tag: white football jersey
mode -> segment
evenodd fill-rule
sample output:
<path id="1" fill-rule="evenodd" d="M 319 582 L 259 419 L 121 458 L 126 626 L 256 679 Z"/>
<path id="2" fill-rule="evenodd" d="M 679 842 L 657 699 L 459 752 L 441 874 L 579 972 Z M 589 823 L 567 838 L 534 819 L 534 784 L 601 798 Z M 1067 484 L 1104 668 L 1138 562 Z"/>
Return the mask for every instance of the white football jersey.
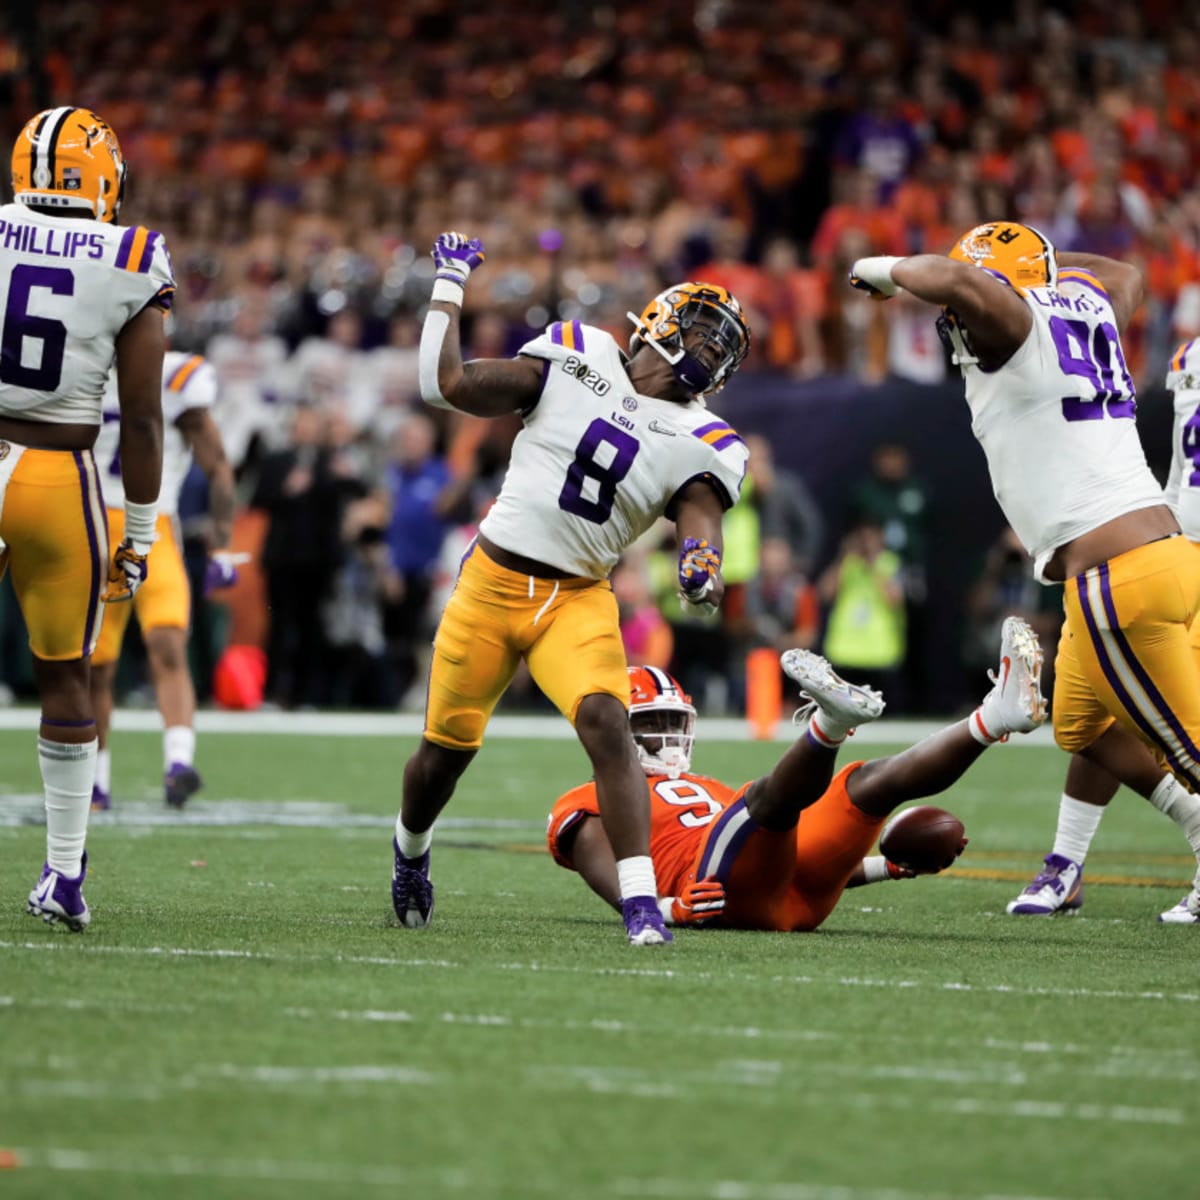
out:
<path id="1" fill-rule="evenodd" d="M 179 492 L 192 462 L 192 454 L 176 423 L 183 413 L 193 409 L 211 409 L 217 397 L 217 381 L 215 369 L 202 356 L 170 351 L 164 357 L 162 400 L 164 415 L 162 483 L 158 503 L 159 513 L 172 517 L 177 514 Z M 124 509 L 125 501 L 119 449 L 120 412 L 115 371 L 106 388 L 103 406 L 103 422 L 93 451 L 102 482 L 105 506 L 114 509 Z"/>
<path id="2" fill-rule="evenodd" d="M 22 419 L 53 423 L 99 424 L 105 383 L 114 361 L 115 341 L 123 327 L 153 301 L 168 309 L 175 286 L 163 236 L 151 230 L 40 214 L 20 204 L 0 205 L 0 312 L 3 316 L 0 368 L 0 412 Z"/>
<path id="3" fill-rule="evenodd" d="M 1200 339 L 1192 339 L 1181 346 L 1171 360 L 1171 368 L 1167 376 L 1166 387 L 1174 393 L 1174 419 L 1172 439 L 1172 459 L 1166 490 L 1166 499 L 1175 511 L 1184 535 L 1192 541 L 1200 543 Z"/>
<path id="4" fill-rule="evenodd" d="M 1005 365 L 991 373 L 975 365 L 963 366 L 973 430 L 987 457 L 994 493 L 1009 523 L 1035 562 L 1036 577 L 1045 583 L 1044 566 L 1058 547 L 1128 512 L 1164 503 L 1163 492 L 1147 464 L 1135 423 L 1135 390 L 1121 348 L 1115 315 L 1107 294 L 1095 276 L 1079 269 L 1060 269 L 1057 288 L 1030 288 L 1024 296 L 1034 319 L 1025 342 Z"/>
<path id="5" fill-rule="evenodd" d="M 737 501 L 746 469 L 748 449 L 731 427 L 697 402 L 683 405 L 638 394 L 630 381 L 616 340 L 605 331 L 574 321 L 554 324 L 519 352 L 544 361 L 544 382 L 539 402 L 524 414 L 525 426 L 515 440 L 502 491 L 479 529 L 499 547 L 581 577 L 607 578 L 622 552 L 662 514 L 671 515 L 672 501 L 687 484 L 700 478 L 710 481 L 727 508 Z"/>

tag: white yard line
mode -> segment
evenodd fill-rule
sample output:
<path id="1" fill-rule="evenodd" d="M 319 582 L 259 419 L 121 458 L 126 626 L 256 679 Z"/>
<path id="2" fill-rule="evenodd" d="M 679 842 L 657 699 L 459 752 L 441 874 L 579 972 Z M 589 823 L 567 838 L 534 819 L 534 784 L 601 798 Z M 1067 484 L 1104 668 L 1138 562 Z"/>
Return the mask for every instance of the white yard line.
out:
<path id="1" fill-rule="evenodd" d="M 774 984 L 802 987 L 845 987 L 887 990 L 928 990 L 994 996 L 1071 998 L 1089 1000 L 1148 1001 L 1190 1004 L 1200 1002 L 1200 993 L 1155 990 L 1135 991 L 1061 987 L 1041 987 L 993 984 L 854 977 L 824 977 L 805 975 L 715 975 L 710 972 L 660 968 L 593 967 L 532 962 L 486 963 L 427 958 L 409 958 L 378 955 L 299 955 L 219 948 L 148 947 L 88 945 L 84 937 L 67 939 L 50 935 L 47 941 L 29 942 L 0 941 L 0 950 L 165 958 L 218 958 L 281 963 L 307 963 L 332 962 L 400 968 L 519 972 L 673 979 L 689 984 L 702 979 L 719 983 Z"/>
<path id="2" fill-rule="evenodd" d="M 347 1187 L 444 1189 L 488 1196 L 501 1192 L 564 1195 L 565 1180 L 526 1177 L 509 1188 L 492 1176 L 475 1175 L 466 1169 L 406 1168 L 346 1162 L 305 1162 L 292 1159 L 227 1159 L 174 1155 L 153 1159 L 140 1155 L 136 1158 L 54 1147 L 16 1147 L 13 1152 L 24 1167 L 50 1171 L 100 1173 L 137 1176 L 334 1184 L 342 1194 Z M 842 1184 L 763 1183 L 735 1180 L 714 1180 L 708 1177 L 695 1180 L 667 1178 L 620 1178 L 598 1188 L 573 1189 L 574 1196 L 602 1196 L 692 1200 L 1087 1200 L 1076 1193 L 1066 1196 L 988 1193 L 972 1196 L 960 1190 L 952 1194 L 891 1188 L 862 1188 Z"/>
<path id="3" fill-rule="evenodd" d="M 196 714 L 197 733 L 339 737 L 418 737 L 424 727 L 420 714 L 239 712 L 203 711 Z M 539 716 L 501 715 L 490 720 L 487 737 L 494 740 L 538 738 L 567 741 L 576 737 L 568 721 L 553 715 Z M 908 744 L 934 733 L 954 720 L 914 721 L 885 718 L 856 730 L 853 745 Z M 701 717 L 697 729 L 705 740 L 753 741 L 747 721 L 737 719 Z M 157 712 L 149 710 L 118 710 L 114 715 L 113 732 L 161 733 L 162 723 Z M 0 730 L 36 731 L 39 719 L 38 709 L 23 707 L 0 709 Z M 1011 739 L 1009 746 L 1054 746 L 1052 731 L 1045 728 Z M 799 732 L 786 718 L 780 723 L 772 740 L 777 743 L 791 743 Z"/>

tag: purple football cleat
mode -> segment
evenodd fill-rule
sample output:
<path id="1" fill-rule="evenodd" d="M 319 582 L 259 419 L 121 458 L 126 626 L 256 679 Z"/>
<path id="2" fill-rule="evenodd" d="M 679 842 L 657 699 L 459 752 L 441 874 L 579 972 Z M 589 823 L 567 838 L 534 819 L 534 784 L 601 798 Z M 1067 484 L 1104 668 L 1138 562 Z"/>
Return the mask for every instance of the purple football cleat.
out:
<path id="1" fill-rule="evenodd" d="M 203 781 L 193 766 L 174 762 L 168 769 L 164 777 L 165 801 L 168 807 L 181 809 L 189 798 L 203 787 Z"/>
<path id="2" fill-rule="evenodd" d="M 92 812 L 109 811 L 112 806 L 110 793 L 97 785 L 94 785 L 92 790 L 91 805 Z"/>
<path id="3" fill-rule="evenodd" d="M 1083 905 L 1082 867 L 1078 863 L 1063 856 L 1052 853 L 1044 859 L 1045 866 L 1019 896 L 1007 905 L 1006 912 L 1012 915 L 1050 916 L 1057 912 L 1073 912 Z"/>
<path id="4" fill-rule="evenodd" d="M 434 891 L 432 882 L 429 878 L 430 854 L 428 850 L 417 859 L 406 858 L 400 851 L 398 842 L 393 839 L 394 863 L 392 882 L 392 903 L 400 925 L 407 928 L 424 928 L 430 924 L 434 903 Z"/>
<path id="5" fill-rule="evenodd" d="M 90 923 L 90 912 L 82 894 L 82 886 L 87 874 L 87 855 L 84 851 L 80 874 L 74 878 L 67 877 L 51 869 L 48 862 L 44 864 L 39 881 L 29 896 L 27 910 L 30 915 L 39 916 L 49 924 L 61 921 L 71 932 L 81 932 Z"/>
<path id="6" fill-rule="evenodd" d="M 673 941 L 673 935 L 665 924 L 654 896 L 632 896 L 622 900 L 622 914 L 630 945 L 636 946 L 665 944 Z"/>

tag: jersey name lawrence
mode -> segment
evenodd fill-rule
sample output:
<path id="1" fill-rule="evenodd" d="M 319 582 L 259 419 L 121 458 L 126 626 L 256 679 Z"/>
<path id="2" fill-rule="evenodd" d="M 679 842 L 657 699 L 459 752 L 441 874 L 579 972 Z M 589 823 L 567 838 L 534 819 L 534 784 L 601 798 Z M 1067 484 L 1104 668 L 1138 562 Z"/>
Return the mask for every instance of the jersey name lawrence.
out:
<path id="1" fill-rule="evenodd" d="M 164 419 L 162 481 L 158 505 L 159 513 L 172 517 L 177 514 L 179 492 L 192 462 L 192 454 L 176 423 L 184 413 L 196 409 L 211 409 L 217 395 L 217 379 L 215 370 L 207 360 L 198 355 L 169 351 L 164 356 L 162 396 Z M 94 447 L 94 456 L 101 475 L 105 506 L 111 509 L 124 509 L 125 501 L 119 447 L 120 412 L 115 372 L 109 376 L 103 403 L 103 422 Z"/>
<path id="2" fill-rule="evenodd" d="M 0 359 L 0 412 L 29 420 L 56 423 L 100 424 L 101 400 L 114 356 L 115 341 L 123 326 L 150 304 L 168 309 L 176 287 L 162 235 L 142 227 L 128 227 L 48 216 L 16 204 L 0 205 L 0 311 L 3 315 L 3 350 Z"/>
<path id="3" fill-rule="evenodd" d="M 515 440 L 502 491 L 480 528 L 498 546 L 579 577 L 606 578 L 625 548 L 671 508 L 673 499 L 693 479 L 709 480 L 726 508 L 736 503 L 746 471 L 747 449 L 735 432 L 698 402 L 681 405 L 636 393 L 615 339 L 603 330 L 575 322 L 556 323 L 521 349 L 520 354 L 542 360 L 544 381 L 539 401 L 524 414 L 525 426 Z"/>
<path id="4" fill-rule="evenodd" d="M 991 373 L 970 365 L 964 371 L 973 431 L 985 451 L 996 499 L 1027 551 L 1036 559 L 1036 574 L 1042 582 L 1045 564 L 1058 547 L 1126 513 L 1163 503 L 1163 492 L 1148 467 L 1136 427 L 1135 389 L 1122 352 L 1113 308 L 1099 280 L 1087 271 L 1060 269 L 1058 289 L 1032 288 L 1025 297 L 1034 321 L 1026 341 L 1005 365 Z"/>

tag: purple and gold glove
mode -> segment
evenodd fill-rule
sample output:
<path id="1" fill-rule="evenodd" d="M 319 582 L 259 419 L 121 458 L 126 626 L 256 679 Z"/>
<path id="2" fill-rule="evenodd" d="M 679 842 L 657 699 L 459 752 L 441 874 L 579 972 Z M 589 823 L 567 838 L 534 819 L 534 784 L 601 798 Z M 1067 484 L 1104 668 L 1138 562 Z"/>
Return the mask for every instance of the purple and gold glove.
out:
<path id="1" fill-rule="evenodd" d="M 130 600 L 147 577 L 148 571 L 147 559 L 151 547 L 133 542 L 126 537 L 117 547 L 109 567 L 107 585 L 100 598 L 106 603 L 118 603 Z"/>
<path id="2" fill-rule="evenodd" d="M 435 278 L 452 282 L 464 287 L 470 274 L 485 261 L 486 255 L 482 242 L 477 238 L 470 238 L 458 232 L 448 231 L 439 235 L 435 241 L 432 254 L 437 268 Z"/>
<path id="3" fill-rule="evenodd" d="M 685 603 L 711 612 L 716 611 L 716 605 L 708 599 L 715 588 L 721 562 L 720 552 L 704 539 L 686 538 L 680 556 L 678 574 L 681 598 Z"/>
<path id="4" fill-rule="evenodd" d="M 206 595 L 212 592 L 233 586 L 239 579 L 238 565 L 248 561 L 251 556 L 245 553 L 235 553 L 219 551 L 212 554 L 206 565 L 204 584 L 204 591 Z"/>

